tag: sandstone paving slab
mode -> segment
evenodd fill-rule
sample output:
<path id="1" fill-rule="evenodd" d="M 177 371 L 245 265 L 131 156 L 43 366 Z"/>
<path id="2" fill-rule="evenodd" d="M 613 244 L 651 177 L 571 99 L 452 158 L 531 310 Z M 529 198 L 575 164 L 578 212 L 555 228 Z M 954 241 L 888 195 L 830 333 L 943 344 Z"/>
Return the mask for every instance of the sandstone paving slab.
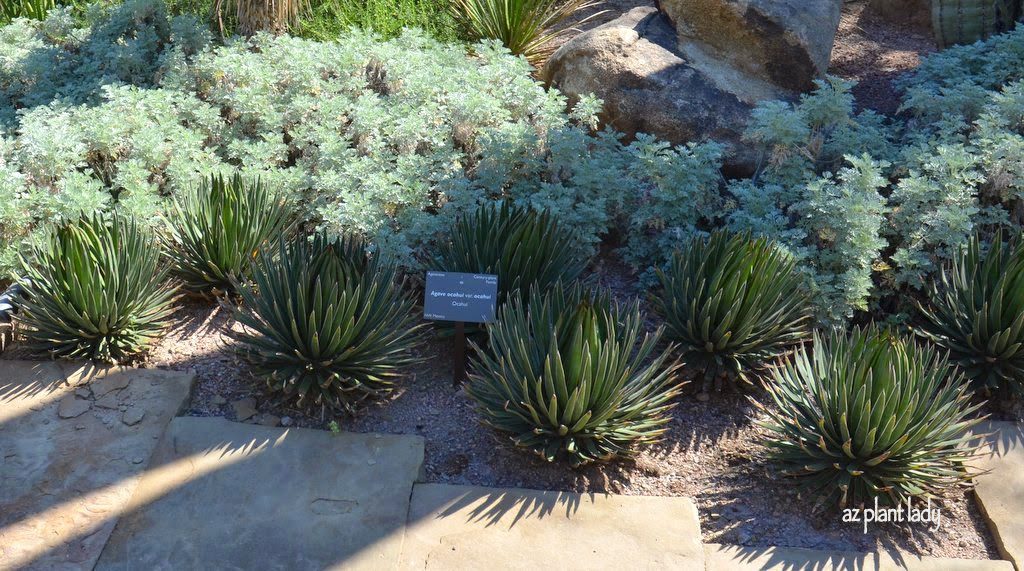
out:
<path id="1" fill-rule="evenodd" d="M 130 504 L 131 513 L 121 518 L 98 563 L 97 569 L 159 570 L 164 569 L 394 569 L 399 556 L 411 491 L 423 461 L 424 441 L 419 436 L 339 433 L 302 429 L 282 429 L 209 418 L 180 417 L 170 423 Z"/>
<path id="2" fill-rule="evenodd" d="M 983 514 L 989 524 L 1000 552 L 1005 558 L 1013 562 L 1018 571 L 1024 571 L 1024 424 L 1008 422 L 990 422 L 978 430 L 990 434 L 986 442 L 988 448 L 977 463 L 977 467 L 991 472 L 978 477 L 975 492 Z"/>
<path id="3" fill-rule="evenodd" d="M 731 545 L 705 544 L 706 571 L 790 571 L 794 570 L 809 571 L 1008 571 L 1014 571 L 1013 565 L 1007 561 L 949 559 L 900 554 L 818 550 L 798 548 L 770 547 L 747 547 Z"/>
<path id="4" fill-rule="evenodd" d="M 555 569 L 564 570 L 587 569 L 702 569 L 704 559 L 696 506 L 690 498 L 623 496 L 428 484 L 418 484 L 414 487 L 400 569 Z"/>
<path id="5" fill-rule="evenodd" d="M 91 568 L 133 491 L 167 423 L 187 404 L 193 381 L 192 374 L 153 370 L 113 369 L 97 371 L 88 376 L 78 375 L 69 383 L 68 371 L 77 371 L 82 367 L 51 362 L 0 361 L 0 569 L 26 569 Z M 106 393 L 117 404 L 112 408 L 97 407 L 91 390 L 92 386 L 111 387 Z M 126 410 L 132 412 L 125 423 Z"/>

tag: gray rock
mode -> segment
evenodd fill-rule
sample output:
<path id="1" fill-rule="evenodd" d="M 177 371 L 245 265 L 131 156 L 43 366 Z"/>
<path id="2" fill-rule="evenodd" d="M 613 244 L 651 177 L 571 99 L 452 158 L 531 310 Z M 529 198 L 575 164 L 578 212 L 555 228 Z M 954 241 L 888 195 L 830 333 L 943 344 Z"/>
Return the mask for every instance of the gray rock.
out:
<path id="1" fill-rule="evenodd" d="M 660 9 L 674 25 L 678 35 L 680 52 L 711 63 L 710 73 L 721 64 L 726 64 L 791 91 L 806 91 L 813 88 L 813 79 L 822 75 L 827 69 L 841 13 L 842 0 L 659 0 Z"/>
<path id="2" fill-rule="evenodd" d="M 123 412 L 122 419 L 123 423 L 129 426 L 133 426 L 139 423 L 144 418 L 146 411 L 139 407 L 131 407 Z"/>
<path id="3" fill-rule="evenodd" d="M 285 416 L 280 419 L 280 424 L 284 427 L 288 427 L 292 425 L 293 423 L 293 419 L 289 416 Z"/>
<path id="4" fill-rule="evenodd" d="M 217 406 L 221 406 L 229 402 L 224 397 L 218 394 L 214 394 L 210 401 L 213 405 Z"/>
<path id="5" fill-rule="evenodd" d="M 112 410 L 118 410 L 119 404 L 116 393 L 108 393 L 94 402 L 96 407 Z"/>
<path id="6" fill-rule="evenodd" d="M 98 400 L 109 393 L 119 391 L 127 387 L 131 381 L 130 374 L 126 371 L 118 370 L 96 381 L 91 384 L 92 392 Z"/>
<path id="7" fill-rule="evenodd" d="M 232 402 L 231 405 L 235 414 L 236 420 L 241 421 L 247 420 L 256 414 L 256 402 L 254 398 L 249 397 L 249 398 L 240 399 Z"/>
<path id="8" fill-rule="evenodd" d="M 57 412 L 59 417 L 63 419 L 75 418 L 87 412 L 91 407 L 92 402 L 79 398 L 73 394 L 69 394 L 60 399 Z"/>
<path id="9" fill-rule="evenodd" d="M 254 419 L 255 424 L 258 424 L 263 426 L 276 427 L 280 425 L 280 418 L 274 415 L 266 413 L 264 413 L 256 416 Z"/>
<path id="10" fill-rule="evenodd" d="M 583 33 L 565 44 L 552 55 L 544 69 L 544 78 L 574 101 L 582 95 L 592 93 L 605 101 L 601 121 L 630 136 L 640 133 L 648 133 L 674 144 L 711 139 L 729 146 L 724 161 L 727 169 L 740 175 L 753 171 L 756 155 L 740 141 L 754 104 L 761 100 L 793 98 L 794 94 L 727 62 L 716 62 L 701 54 L 684 54 L 679 49 L 675 30 L 670 22 L 653 7 L 634 8 L 618 19 Z"/>

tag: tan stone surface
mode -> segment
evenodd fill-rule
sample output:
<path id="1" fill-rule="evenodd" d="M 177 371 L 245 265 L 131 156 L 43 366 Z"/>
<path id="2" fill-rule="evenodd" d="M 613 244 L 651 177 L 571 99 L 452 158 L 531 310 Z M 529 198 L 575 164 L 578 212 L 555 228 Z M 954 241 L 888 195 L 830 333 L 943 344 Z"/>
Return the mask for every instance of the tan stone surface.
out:
<path id="1" fill-rule="evenodd" d="M 729 545 L 705 544 L 706 571 L 900 571 L 1014 571 L 1012 563 L 1005 561 L 968 560 L 921 557 L 904 554 L 874 553 L 816 550 L 796 548 L 757 548 Z"/>
<path id="2" fill-rule="evenodd" d="M 402 552 L 401 569 L 518 569 L 534 571 L 541 569 L 673 569 L 687 570 L 703 568 L 703 552 L 696 508 L 691 499 L 679 497 L 616 496 L 431 484 L 417 484 L 414 489 L 408 527 Z"/>
<path id="3" fill-rule="evenodd" d="M 991 434 L 987 440 L 988 449 L 977 463 L 978 467 L 991 472 L 978 477 L 975 492 L 984 515 L 988 521 L 1001 554 L 1015 565 L 1018 571 L 1024 571 L 1024 424 L 1005 422 L 989 422 L 978 431 Z"/>
<path id="4" fill-rule="evenodd" d="M 183 417 L 172 420 L 130 504 L 132 512 L 121 519 L 102 554 L 96 569 L 249 569 L 316 570 L 334 568 L 357 569 L 393 569 L 397 563 L 412 487 L 423 460 L 424 440 L 418 436 L 336 433 L 318 430 L 273 428 L 212 418 Z"/>
<path id="5" fill-rule="evenodd" d="M 73 380 L 83 386 L 68 384 L 63 367 L 53 362 L 0 361 L 0 456 L 0 569 L 52 568 L 91 568 L 129 499 L 164 427 L 187 401 L 193 379 L 193 375 L 155 370 L 118 370 Z M 146 412 L 132 425 L 124 423 L 122 410 L 95 407 L 91 389 L 102 385 L 108 396 L 125 407 Z"/>

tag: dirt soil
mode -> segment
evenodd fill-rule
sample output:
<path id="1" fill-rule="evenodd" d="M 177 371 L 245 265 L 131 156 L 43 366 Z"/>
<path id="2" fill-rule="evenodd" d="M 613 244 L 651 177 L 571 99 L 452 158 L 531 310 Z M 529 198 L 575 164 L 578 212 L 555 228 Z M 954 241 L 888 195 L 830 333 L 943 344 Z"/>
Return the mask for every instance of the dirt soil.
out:
<path id="1" fill-rule="evenodd" d="M 688 496 L 697 500 L 705 541 L 750 546 L 779 546 L 862 551 L 884 549 L 924 555 L 971 559 L 998 558 L 997 550 L 971 493 L 962 490 L 943 499 L 941 528 L 934 533 L 916 524 L 871 526 L 866 534 L 858 524 L 843 523 L 837 510 L 811 514 L 812 500 L 800 498 L 792 485 L 776 476 L 762 456 L 761 429 L 755 424 L 758 414 L 744 394 L 716 394 L 703 403 L 692 395 L 680 398 L 664 441 L 642 452 L 636 459 L 573 470 L 564 465 L 550 463 L 511 446 L 509 441 L 481 424 L 467 395 L 452 384 L 450 341 L 431 339 L 420 352 L 426 363 L 414 369 L 390 401 L 368 405 L 354 417 L 334 417 L 323 411 L 300 410 L 265 394 L 262 384 L 253 380 L 229 354 L 221 330 L 235 325 L 227 307 L 213 302 L 190 302 L 175 316 L 180 323 L 151 355 L 147 366 L 194 372 L 199 379 L 187 415 L 220 416 L 239 421 L 238 414 L 248 415 L 245 404 L 254 403 L 257 410 L 246 422 L 349 431 L 418 434 L 426 439 L 425 479 L 432 482 L 622 494 Z M 604 261 L 595 271 L 600 285 L 612 289 L 621 300 L 635 295 L 632 279 L 619 264 Z M 766 395 L 754 391 L 753 398 L 764 399 Z"/>

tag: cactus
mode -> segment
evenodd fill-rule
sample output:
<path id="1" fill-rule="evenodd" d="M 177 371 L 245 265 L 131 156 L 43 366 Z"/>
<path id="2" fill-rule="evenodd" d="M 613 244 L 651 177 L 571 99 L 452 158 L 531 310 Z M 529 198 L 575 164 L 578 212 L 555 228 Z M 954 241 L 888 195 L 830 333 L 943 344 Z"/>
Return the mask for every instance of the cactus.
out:
<path id="1" fill-rule="evenodd" d="M 1020 0 L 932 0 L 932 24 L 935 40 L 939 47 L 943 48 L 956 44 L 967 44 L 1011 30 L 1020 11 Z"/>

